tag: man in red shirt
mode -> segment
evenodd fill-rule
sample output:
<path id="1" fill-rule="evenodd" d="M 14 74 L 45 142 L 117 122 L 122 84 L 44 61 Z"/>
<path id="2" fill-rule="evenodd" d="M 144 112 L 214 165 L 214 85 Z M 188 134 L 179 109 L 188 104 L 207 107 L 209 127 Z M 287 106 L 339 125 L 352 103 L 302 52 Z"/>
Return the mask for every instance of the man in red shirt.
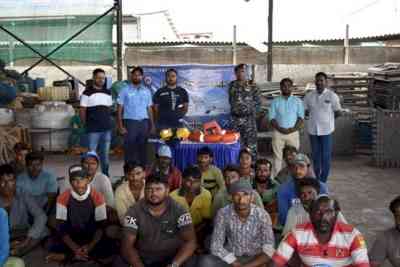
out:
<path id="1" fill-rule="evenodd" d="M 180 188 L 182 180 L 182 175 L 180 171 L 172 164 L 172 152 L 169 146 L 163 145 L 159 147 L 156 157 L 157 157 L 156 163 L 151 167 L 146 169 L 146 178 L 151 174 L 159 174 L 159 175 L 167 178 L 169 186 L 171 192 L 179 188 Z"/>
<path id="2" fill-rule="evenodd" d="M 327 195 L 323 195 L 313 202 L 310 213 L 311 221 L 307 223 L 298 225 L 286 235 L 273 256 L 273 260 L 278 267 L 286 266 L 293 255 L 297 254 L 305 267 L 323 266 L 330 267 L 370 267 L 368 254 L 364 238 L 356 228 L 337 219 L 337 215 L 340 210 L 338 203 Z"/>

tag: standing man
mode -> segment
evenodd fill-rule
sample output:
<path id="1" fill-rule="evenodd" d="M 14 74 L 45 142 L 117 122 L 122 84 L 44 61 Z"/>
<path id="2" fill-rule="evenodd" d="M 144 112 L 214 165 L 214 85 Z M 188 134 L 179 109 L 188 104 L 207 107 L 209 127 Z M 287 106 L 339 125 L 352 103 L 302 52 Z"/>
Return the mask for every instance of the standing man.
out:
<path id="1" fill-rule="evenodd" d="M 231 108 L 232 125 L 234 130 L 240 133 L 240 140 L 242 147 L 247 147 L 251 149 L 253 159 L 257 159 L 257 128 L 256 121 L 260 108 L 261 103 L 260 98 L 260 92 L 256 85 L 246 79 L 246 64 L 239 64 L 234 69 L 236 77 L 236 80 L 231 82 L 229 86 L 229 101 Z"/>
<path id="2" fill-rule="evenodd" d="M 189 101 L 188 93 L 184 88 L 177 86 L 177 71 L 172 68 L 167 70 L 166 75 L 166 86 L 158 90 L 153 97 L 155 117 L 156 125 L 158 130 L 172 128 L 177 128 L 181 126 L 179 120 L 183 118 L 188 111 Z"/>
<path id="3" fill-rule="evenodd" d="M 244 179 L 231 185 L 230 190 L 233 199 L 233 203 L 219 210 L 214 225 L 214 230 L 212 235 L 211 248 L 212 255 L 203 257 L 198 264 L 199 267 L 227 267 L 231 266 L 236 267 L 265 266 L 270 260 L 274 252 L 274 237 L 270 217 L 264 209 L 256 206 L 251 202 L 253 190 L 250 183 Z"/>
<path id="4" fill-rule="evenodd" d="M 151 176 L 147 178 L 145 186 L 145 198 L 140 200 L 133 206 L 128 211 L 125 218 L 121 248 L 121 257 L 118 257 L 114 263 L 114 267 L 126 267 L 130 266 L 141 267 L 158 267 L 162 266 L 171 267 L 183 266 L 188 267 L 192 267 L 196 266 L 194 261 L 193 254 L 196 248 L 196 237 L 190 213 L 186 210 L 169 196 L 169 188 L 167 180 L 156 176 Z"/>
<path id="5" fill-rule="evenodd" d="M 311 222 L 298 225 L 286 235 L 273 256 L 274 263 L 279 267 L 286 266 L 290 259 L 297 254 L 301 260 L 301 264 L 290 266 L 325 266 L 346 267 L 350 266 L 357 267 L 370 267 L 366 243 L 361 233 L 354 227 L 338 219 L 338 213 L 341 209 L 336 201 L 327 196 L 322 196 L 312 203 L 310 214 Z"/>
<path id="6" fill-rule="evenodd" d="M 152 99 L 151 92 L 142 84 L 143 70 L 141 67 L 134 67 L 131 73 L 131 83 L 124 87 L 119 94 L 117 101 L 117 120 L 119 132 L 125 137 L 124 144 L 125 162 L 138 160 L 145 167 L 147 158 L 146 147 L 145 147 L 149 133 L 154 132 L 154 123 L 152 113 Z"/>
<path id="7" fill-rule="evenodd" d="M 286 145 L 290 145 L 299 149 L 300 144 L 299 135 L 299 129 L 302 127 L 304 118 L 304 109 L 302 101 L 297 97 L 292 95 L 293 81 L 289 78 L 283 78 L 280 83 L 281 96 L 276 97 L 272 102 L 269 112 L 269 117 L 272 127 L 274 128 L 272 140 L 272 146 L 274 155 L 273 174 L 277 175 L 282 166 L 282 153 Z"/>
<path id="8" fill-rule="evenodd" d="M 105 175 L 109 176 L 109 155 L 111 140 L 111 132 L 112 128 L 111 119 L 111 110 L 112 102 L 111 91 L 104 88 L 105 80 L 105 71 L 102 69 L 95 69 L 93 72 L 93 85 L 84 90 L 80 100 L 80 118 L 82 122 L 86 127 L 89 143 L 87 148 L 91 151 L 96 151 L 99 147 L 99 155 L 101 163 L 101 170 Z"/>
<path id="9" fill-rule="evenodd" d="M 332 91 L 327 88 L 327 74 L 320 72 L 315 75 L 315 80 L 316 90 L 308 93 L 305 97 L 304 100 L 305 113 L 308 118 L 307 129 L 310 136 L 310 140 L 315 174 L 320 181 L 326 183 L 330 170 L 332 147 L 332 136 L 335 126 L 335 119 L 341 115 L 341 107 L 339 97 Z"/>

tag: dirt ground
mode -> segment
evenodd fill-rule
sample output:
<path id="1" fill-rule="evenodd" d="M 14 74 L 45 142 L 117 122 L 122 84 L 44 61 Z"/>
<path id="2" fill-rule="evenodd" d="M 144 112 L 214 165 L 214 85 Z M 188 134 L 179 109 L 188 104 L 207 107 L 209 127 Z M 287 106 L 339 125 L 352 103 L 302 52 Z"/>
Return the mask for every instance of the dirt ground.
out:
<path id="1" fill-rule="evenodd" d="M 329 178 L 328 185 L 330 192 L 338 199 L 347 220 L 358 228 L 365 236 L 368 245 L 371 246 L 376 233 L 393 225 L 393 219 L 391 214 L 388 209 L 389 202 L 396 196 L 400 194 L 400 169 L 381 169 L 373 167 L 369 164 L 371 158 L 363 156 L 357 156 L 355 157 L 337 158 L 333 161 L 331 178 Z M 67 169 L 71 164 L 79 162 L 79 158 L 61 155 L 52 155 L 46 157 L 45 166 L 54 171 L 59 177 L 66 176 Z M 54 267 L 59 265 L 51 264 L 45 264 L 44 259 L 46 255 L 46 251 L 42 249 L 37 249 L 29 255 L 24 258 L 27 267 Z M 122 175 L 122 160 L 116 159 L 112 159 L 111 168 L 110 172 L 113 179 Z"/>

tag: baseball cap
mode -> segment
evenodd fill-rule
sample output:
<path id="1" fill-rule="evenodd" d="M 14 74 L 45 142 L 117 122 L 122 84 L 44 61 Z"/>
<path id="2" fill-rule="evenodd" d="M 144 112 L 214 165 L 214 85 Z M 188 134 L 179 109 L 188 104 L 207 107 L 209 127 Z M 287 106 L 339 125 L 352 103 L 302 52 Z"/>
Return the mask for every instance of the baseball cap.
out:
<path id="1" fill-rule="evenodd" d="M 86 177 L 87 177 L 87 172 L 85 168 L 81 165 L 72 165 L 69 169 L 69 179 L 72 180 L 78 179 L 82 179 Z"/>
<path id="2" fill-rule="evenodd" d="M 159 147 L 157 154 L 160 157 L 165 157 L 172 158 L 172 153 L 170 147 L 166 145 L 163 145 Z"/>
<path id="3" fill-rule="evenodd" d="M 99 158 L 96 152 L 94 151 L 89 151 L 85 153 L 84 153 L 81 158 L 83 160 L 84 160 L 91 157 L 96 159 L 97 161 L 98 162 L 99 162 Z"/>
<path id="4" fill-rule="evenodd" d="M 307 166 L 311 164 L 310 160 L 307 155 L 300 153 L 296 155 L 292 162 L 294 164 L 296 164 L 307 165 Z"/>
<path id="5" fill-rule="evenodd" d="M 249 181 L 243 179 L 239 179 L 241 180 L 235 182 L 229 186 L 229 192 L 230 194 L 234 194 L 238 192 L 242 192 L 251 193 L 253 192 L 253 189 Z"/>

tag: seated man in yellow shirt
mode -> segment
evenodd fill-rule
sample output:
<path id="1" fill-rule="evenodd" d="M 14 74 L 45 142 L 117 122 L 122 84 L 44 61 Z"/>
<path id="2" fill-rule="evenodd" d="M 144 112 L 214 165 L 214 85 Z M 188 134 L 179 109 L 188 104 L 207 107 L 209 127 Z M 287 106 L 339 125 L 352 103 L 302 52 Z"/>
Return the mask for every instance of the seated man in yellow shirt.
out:
<path id="1" fill-rule="evenodd" d="M 202 175 L 201 180 L 202 186 L 207 189 L 211 194 L 213 198 L 217 192 L 221 189 L 225 187 L 224 179 L 221 171 L 219 168 L 212 164 L 213 160 L 213 152 L 210 148 L 206 146 L 201 148 L 197 153 L 197 164 L 200 169 Z"/>
<path id="2" fill-rule="evenodd" d="M 178 189 L 172 192 L 170 195 L 173 199 L 185 208 L 191 214 L 194 227 L 195 227 L 197 239 L 199 244 L 203 244 L 205 237 L 208 233 L 209 226 L 211 225 L 211 213 L 212 197 L 210 192 L 206 189 L 201 186 L 201 172 L 199 168 L 195 166 L 188 166 L 183 173 L 183 177 L 182 186 Z"/>

